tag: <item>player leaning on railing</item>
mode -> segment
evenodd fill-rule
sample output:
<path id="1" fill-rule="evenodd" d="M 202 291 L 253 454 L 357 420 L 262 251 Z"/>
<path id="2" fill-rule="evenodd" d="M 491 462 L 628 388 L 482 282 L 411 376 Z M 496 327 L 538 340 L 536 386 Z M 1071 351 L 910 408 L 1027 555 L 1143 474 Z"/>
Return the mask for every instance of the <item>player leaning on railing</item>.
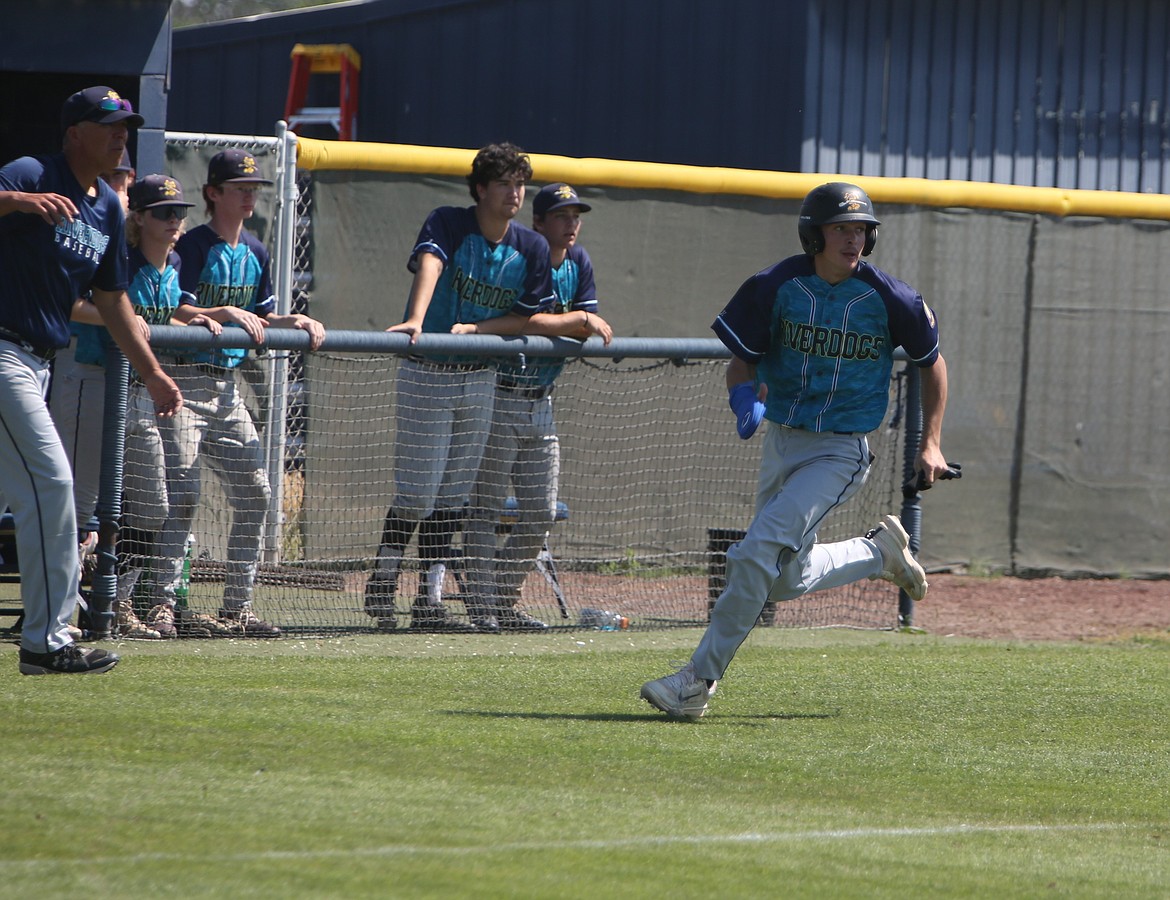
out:
<path id="1" fill-rule="evenodd" d="M 477 626 L 453 617 L 442 603 L 442 581 L 454 534 L 460 526 L 491 425 L 495 392 L 495 370 L 488 360 L 476 356 L 411 354 L 400 362 L 395 447 L 395 493 L 386 517 L 374 567 L 365 589 L 365 610 L 383 630 L 396 628 L 395 599 L 403 552 L 417 527 L 422 576 L 419 591 L 412 606 L 410 629 L 425 632 L 477 632 Z M 548 245 L 540 235 L 514 220 L 523 205 L 526 183 L 533 173 L 529 159 L 518 147 L 508 143 L 487 145 L 477 153 L 467 179 L 474 207 L 441 207 L 432 211 L 424 222 L 407 266 L 414 275 L 404 320 L 386 330 L 409 334 L 413 345 L 420 333 L 447 333 L 458 322 L 478 322 L 511 313 L 527 318 L 552 300 Z"/>
<path id="2" fill-rule="evenodd" d="M 882 423 L 888 403 L 894 349 L 900 345 L 921 372 L 923 429 L 915 466 L 927 487 L 949 469 L 941 450 L 941 430 L 947 395 L 947 375 L 934 314 L 914 289 L 861 259 L 875 247 L 878 223 L 867 193 L 852 184 L 830 183 L 811 190 L 801 206 L 798 231 L 805 253 L 782 261 L 746 280 L 711 327 L 733 354 L 727 368 L 727 386 L 740 437 L 749 438 L 764 418 L 768 421 L 759 477 L 755 515 L 744 538 L 727 551 L 726 586 L 712 609 L 710 623 L 690 661 L 675 673 L 642 685 L 641 697 L 670 716 L 702 717 L 715 687 L 758 618 L 766 600 L 794 600 L 802 595 L 874 577 L 892 581 L 917 601 L 926 596 L 926 576 L 909 549 L 907 535 L 897 518 L 889 514 L 865 536 L 827 544 L 816 543 L 817 529 L 831 511 L 851 498 L 864 485 L 872 462 L 867 435 Z"/>
<path id="3" fill-rule="evenodd" d="M 518 608 L 523 581 L 534 565 L 557 513 L 560 463 L 560 446 L 553 413 L 552 393 L 555 380 L 564 368 L 564 358 L 505 360 L 498 364 L 494 413 L 491 430 L 475 484 L 464 531 L 464 547 L 469 581 L 471 621 L 482 631 L 541 631 L 549 626 Z M 533 204 L 533 226 L 549 243 L 555 298 L 536 314 L 528 318 L 512 315 L 452 327 L 452 333 L 530 334 L 585 339 L 596 335 L 609 345 L 613 330 L 599 314 L 592 264 L 587 252 L 577 242 L 582 214 L 592 209 L 568 183 L 553 183 L 539 190 Z M 511 484 L 516 496 L 516 521 L 501 548 L 496 547 L 496 524 Z"/>

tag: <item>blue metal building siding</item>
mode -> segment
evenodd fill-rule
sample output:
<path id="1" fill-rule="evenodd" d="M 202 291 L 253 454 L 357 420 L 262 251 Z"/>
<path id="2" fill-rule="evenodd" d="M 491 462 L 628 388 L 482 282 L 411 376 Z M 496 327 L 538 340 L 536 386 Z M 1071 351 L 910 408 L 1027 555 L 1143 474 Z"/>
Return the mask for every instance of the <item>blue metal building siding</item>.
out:
<path id="1" fill-rule="evenodd" d="M 179 30 L 174 33 L 173 88 L 168 123 L 171 130 L 268 133 L 283 114 L 293 44 L 348 42 L 362 55 L 358 140 L 469 148 L 505 138 L 537 153 L 790 170 L 800 165 L 800 88 L 807 0 L 740 0 L 732 5 L 694 0 L 371 0 Z M 323 76 L 308 105 L 336 105 L 336 83 Z"/>
<path id="2" fill-rule="evenodd" d="M 173 130 L 268 134 L 282 114 L 293 44 L 350 42 L 363 56 L 358 139 L 468 148 L 507 138 L 534 152 L 789 171 L 815 171 L 1150 192 L 1170 192 L 1170 124 L 1168 120 L 1170 14 L 1164 0 L 774 0 L 367 0 L 176 31 L 168 125 Z M 334 105 L 336 97 L 317 92 L 310 105 Z"/>
<path id="3" fill-rule="evenodd" d="M 848 0 L 819 0 L 811 5 L 805 86 L 806 112 L 802 166 L 804 170 L 1162 193 L 1170 189 L 1170 128 L 1168 117 L 1170 13 L 1164 0 L 985 0 L 979 3 L 955 3 L 950 0 L 892 0 L 859 5 Z"/>

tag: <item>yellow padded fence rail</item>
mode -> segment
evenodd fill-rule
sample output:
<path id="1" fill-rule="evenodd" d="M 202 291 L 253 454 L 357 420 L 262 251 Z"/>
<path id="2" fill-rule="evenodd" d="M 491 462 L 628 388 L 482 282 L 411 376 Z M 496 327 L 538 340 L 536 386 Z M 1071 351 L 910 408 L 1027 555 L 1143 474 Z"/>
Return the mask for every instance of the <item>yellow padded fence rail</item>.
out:
<path id="1" fill-rule="evenodd" d="M 783 199 L 801 199 L 814 187 L 825 182 L 846 179 L 859 185 L 877 202 L 941 208 L 974 208 L 1042 214 L 1060 217 L 1078 216 L 1164 220 L 1170 221 L 1170 195 L 1019 186 L 950 180 L 849 176 L 819 173 L 790 173 L 534 154 L 529 154 L 538 181 L 566 181 L 574 184 L 638 189 L 669 190 L 692 193 L 741 195 Z M 462 177 L 468 172 L 476 150 L 412 145 L 330 141 L 298 137 L 297 167 L 307 171 L 344 170 L 395 172 Z"/>

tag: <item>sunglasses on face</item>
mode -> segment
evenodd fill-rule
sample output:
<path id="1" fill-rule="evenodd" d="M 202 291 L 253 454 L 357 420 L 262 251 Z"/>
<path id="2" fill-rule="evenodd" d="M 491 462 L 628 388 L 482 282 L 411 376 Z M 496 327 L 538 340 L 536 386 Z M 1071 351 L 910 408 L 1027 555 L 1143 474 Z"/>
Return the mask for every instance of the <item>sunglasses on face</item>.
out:
<path id="1" fill-rule="evenodd" d="M 122 110 L 129 112 L 133 112 L 131 101 L 124 99 L 104 98 L 97 103 L 97 108 L 108 112 L 112 112 Z"/>
<path id="2" fill-rule="evenodd" d="M 187 216 L 188 208 L 180 206 L 158 206 L 149 208 L 149 212 L 152 217 L 159 220 L 166 221 L 173 217 L 183 221 Z"/>

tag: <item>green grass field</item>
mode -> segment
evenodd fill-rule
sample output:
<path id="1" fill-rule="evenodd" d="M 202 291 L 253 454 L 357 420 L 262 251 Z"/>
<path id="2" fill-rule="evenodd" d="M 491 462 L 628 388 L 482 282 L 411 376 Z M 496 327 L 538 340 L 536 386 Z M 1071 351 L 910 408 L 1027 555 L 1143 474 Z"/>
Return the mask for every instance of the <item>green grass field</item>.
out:
<path id="1" fill-rule="evenodd" d="M 978 642 L 919 635 L 770 629 L 752 634 L 700 723 L 670 721 L 638 699 L 639 685 L 688 657 L 699 631 L 452 637 L 401 635 L 221 642 L 123 643 L 120 667 L 103 677 L 19 677 L 14 644 L 0 647 L 1 891 L 5 896 L 228 897 L 891 897 L 1170 897 L 1170 640 L 1061 644 Z"/>

